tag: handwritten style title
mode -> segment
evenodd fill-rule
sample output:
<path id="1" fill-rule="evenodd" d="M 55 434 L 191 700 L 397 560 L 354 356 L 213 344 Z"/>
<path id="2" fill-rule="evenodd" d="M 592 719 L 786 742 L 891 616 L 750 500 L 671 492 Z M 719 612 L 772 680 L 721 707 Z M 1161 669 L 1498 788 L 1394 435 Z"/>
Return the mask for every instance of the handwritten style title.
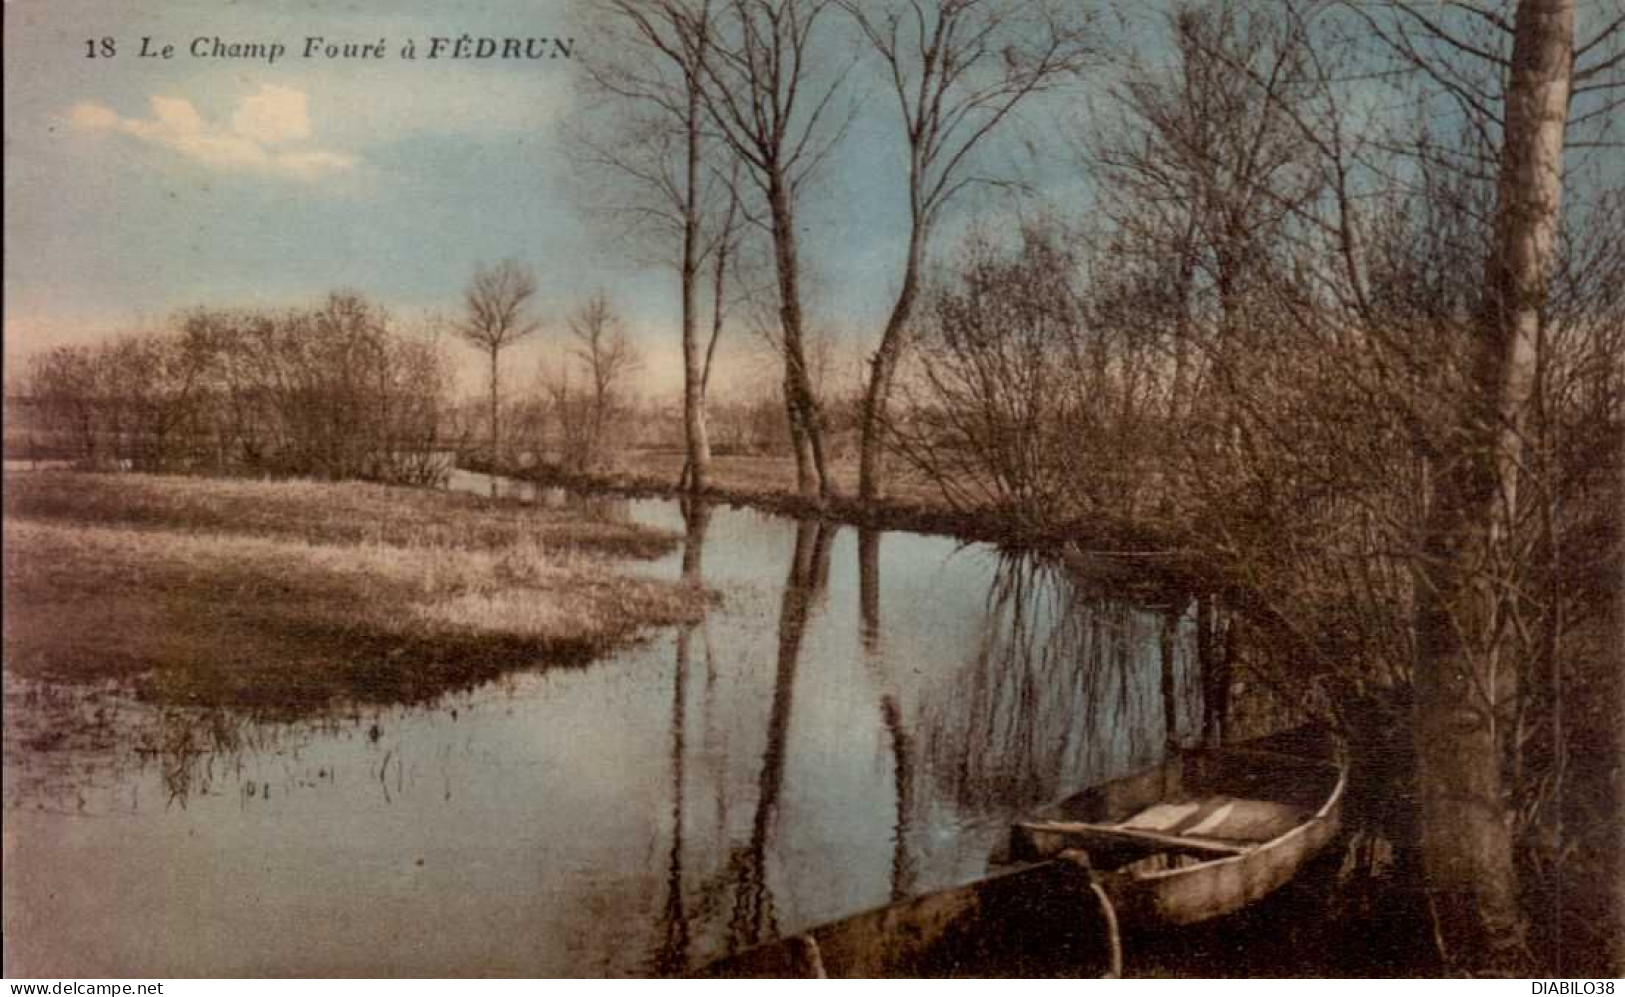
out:
<path id="1" fill-rule="evenodd" d="M 407 39 L 395 46 L 386 37 L 371 41 L 339 41 L 320 36 L 307 36 L 291 46 L 281 41 L 250 41 L 229 39 L 218 36 L 197 36 L 183 46 L 146 36 L 140 38 L 134 57 L 167 60 L 183 55 L 191 58 L 260 61 L 270 65 L 286 59 L 323 60 L 384 60 L 393 54 L 402 60 L 544 60 L 573 58 L 575 38 L 477 36 L 465 34 Z M 120 40 L 109 36 L 85 40 L 87 58 L 116 58 L 120 53 Z"/>

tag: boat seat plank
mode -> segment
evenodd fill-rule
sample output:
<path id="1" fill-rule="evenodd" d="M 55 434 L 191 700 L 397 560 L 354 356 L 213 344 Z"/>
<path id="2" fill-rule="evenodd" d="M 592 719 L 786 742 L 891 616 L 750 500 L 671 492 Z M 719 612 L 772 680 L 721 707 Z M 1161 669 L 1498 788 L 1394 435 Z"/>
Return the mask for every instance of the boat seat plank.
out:
<path id="1" fill-rule="evenodd" d="M 1275 801 L 1216 796 L 1177 804 L 1167 803 L 1155 804 L 1112 826 L 1135 831 L 1150 831 L 1165 834 L 1244 842 L 1258 842 L 1267 840 L 1296 826 L 1312 814 L 1303 808 Z"/>
<path id="2" fill-rule="evenodd" d="M 1216 794 L 1180 802 L 1166 802 L 1155 804 L 1114 825 L 1137 830 L 1150 830 L 1173 835 L 1206 834 L 1198 827 L 1216 826 L 1220 821 L 1211 820 L 1215 814 L 1232 801 L 1233 797 Z"/>
<path id="3" fill-rule="evenodd" d="M 1133 830 L 1143 830 L 1159 832 L 1166 832 L 1195 814 L 1201 806 L 1198 801 L 1177 804 L 1161 802 L 1152 805 L 1121 822 L 1119 826 Z"/>
<path id="4" fill-rule="evenodd" d="M 1204 839 L 1122 827 L 1075 822 L 1045 821 L 1024 821 L 1017 823 L 1017 827 L 1030 834 L 1053 834 L 1070 838 L 1093 839 L 1097 842 L 1131 844 L 1216 857 L 1245 854 L 1252 849 L 1250 845 L 1227 841 Z"/>
<path id="5" fill-rule="evenodd" d="M 1230 800 L 1221 803 L 1215 807 L 1198 822 L 1187 829 L 1183 833 L 1194 835 L 1209 835 L 1226 821 L 1234 812 L 1238 801 Z"/>

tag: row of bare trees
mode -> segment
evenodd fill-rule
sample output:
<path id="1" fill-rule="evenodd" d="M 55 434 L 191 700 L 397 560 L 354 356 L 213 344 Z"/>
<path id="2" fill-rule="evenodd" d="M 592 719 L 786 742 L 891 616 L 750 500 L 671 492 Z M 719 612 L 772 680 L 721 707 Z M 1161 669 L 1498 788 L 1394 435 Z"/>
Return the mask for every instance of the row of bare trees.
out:
<path id="1" fill-rule="evenodd" d="M 131 334 L 95 344 L 56 347 L 34 357 L 22 393 L 39 433 L 32 443 L 37 452 L 55 451 L 85 463 L 150 470 L 217 469 L 259 473 L 431 483 L 441 480 L 453 465 L 452 453 L 482 438 L 558 455 L 569 470 L 598 469 L 625 437 L 621 423 L 630 410 L 629 380 L 642 365 L 622 319 L 604 292 L 594 294 L 567 315 L 563 347 L 552 351 L 518 401 L 504 401 L 500 385 L 502 352 L 542 328 L 530 310 L 535 278 L 517 262 L 479 268 L 467 291 L 468 313 L 450 328 L 487 355 L 490 391 L 483 415 L 465 418 L 455 402 L 455 367 L 437 336 L 439 321 L 419 332 L 402 331 L 383 308 L 354 293 L 334 293 L 319 307 L 281 311 L 200 309 L 176 317 L 170 330 Z M 518 424 L 518 438 L 507 442 L 501 433 L 510 420 Z"/>
<path id="2" fill-rule="evenodd" d="M 384 309 L 356 294 L 332 294 L 321 306 L 282 312 L 201 310 L 182 316 L 171 331 L 126 336 L 95 345 L 56 347 L 34 358 L 26 387 L 41 430 L 75 460 L 155 470 L 199 468 L 241 469 L 249 472 L 426 482 L 443 475 L 447 464 L 435 454 L 447 445 L 440 432 L 451 385 L 449 363 L 432 341 L 397 331 Z"/>

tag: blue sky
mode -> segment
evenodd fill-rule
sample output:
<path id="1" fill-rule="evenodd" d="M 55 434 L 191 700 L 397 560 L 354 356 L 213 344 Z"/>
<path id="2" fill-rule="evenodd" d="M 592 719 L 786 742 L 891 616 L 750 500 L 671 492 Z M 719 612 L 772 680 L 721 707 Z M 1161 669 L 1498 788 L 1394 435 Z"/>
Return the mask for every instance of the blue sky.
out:
<path id="1" fill-rule="evenodd" d="M 6 334 L 8 358 L 38 342 L 81 338 L 159 321 L 175 309 L 200 304 L 291 304 L 346 286 L 376 297 L 401 313 L 437 306 L 451 311 L 476 262 L 515 255 L 537 268 L 545 307 L 563 307 L 572 290 L 608 276 L 582 245 L 589 240 L 582 219 L 556 187 L 565 164 L 554 137 L 573 94 L 569 61 L 404 62 L 394 55 L 405 39 L 461 34 L 569 37 L 574 28 L 559 10 L 533 5 L 470 5 L 453 14 L 332 12 L 313 4 L 266 6 L 170 3 L 157 10 L 26 1 L 6 5 Z M 305 36 L 374 42 L 383 37 L 393 50 L 386 59 L 345 62 L 192 58 L 185 51 L 197 37 L 300 46 Z M 142 36 L 178 47 L 174 60 L 136 58 Z M 115 37 L 120 52 L 112 59 L 86 57 L 85 38 Z"/>
<path id="2" fill-rule="evenodd" d="M 6 216 L 5 333 L 8 368 L 40 346 L 155 326 L 179 309 L 200 305 L 283 305 L 311 301 L 340 286 L 372 295 L 407 320 L 431 310 L 455 314 L 460 293 L 477 263 L 513 256 L 535 268 L 546 331 L 509 361 L 524 378 L 562 333 L 562 317 L 586 292 L 603 285 L 626 313 L 647 357 L 648 389 L 659 393 L 676 387 L 676 288 L 672 273 L 632 262 L 625 244 L 602 238 L 603 218 L 583 209 L 561 126 L 575 100 L 579 65 L 569 59 L 407 62 L 397 54 L 405 41 L 457 35 L 574 38 L 576 55 L 590 58 L 594 37 L 564 2 L 441 4 L 346 5 L 173 2 L 151 9 L 57 0 L 16 0 L 5 5 Z M 903 237 L 901 147 L 888 94 L 869 90 L 842 151 L 806 198 L 802 212 L 814 318 L 857 352 L 878 327 L 894 286 Z M 306 37 L 386 45 L 386 58 L 342 61 L 298 57 Z M 280 60 L 192 56 L 197 38 L 287 46 Z M 728 348 L 735 370 L 746 371 L 755 348 L 741 328 Z M 177 49 L 174 59 L 139 58 L 143 38 Z M 87 39 L 115 38 L 115 57 L 87 58 Z M 865 97 L 865 86 L 855 77 L 848 98 Z"/>
<path id="3" fill-rule="evenodd" d="M 429 312 L 454 315 L 474 265 L 513 256 L 535 268 L 544 332 L 509 355 L 510 376 L 524 381 L 561 345 L 564 315 L 589 292 L 602 286 L 627 317 L 647 361 L 645 390 L 662 396 L 678 389 L 675 275 L 634 261 L 626 242 L 606 238 L 607 220 L 587 210 L 562 125 L 577 105 L 578 61 L 400 59 L 402 43 L 454 35 L 572 38 L 579 58 L 594 57 L 595 29 L 574 19 L 570 0 L 513 0 L 450 4 L 420 0 L 334 4 L 171 0 L 141 8 L 80 0 L 11 0 L 5 4 L 5 352 L 8 372 L 37 347 L 157 326 L 178 310 L 200 305 L 294 305 L 343 287 L 375 297 L 415 328 Z M 871 348 L 897 282 L 905 230 L 903 148 L 891 96 L 864 64 L 849 75 L 844 100 L 862 101 L 846 140 L 800 205 L 808 308 L 813 323 L 841 344 L 848 367 Z M 1067 107 L 1098 96 L 1108 80 L 1103 70 L 1065 96 L 1028 107 L 1013 136 L 1035 142 L 1008 141 L 993 149 L 1000 175 L 1024 175 L 1048 199 L 1073 214 L 1088 206 L 1089 190 L 1068 141 Z M 1130 17 L 1106 44 L 1114 56 L 1158 59 L 1154 1 L 1116 5 Z M 718 388 L 763 384 L 761 348 L 738 322 L 724 346 Z M 287 46 L 280 61 L 191 56 L 197 38 Z M 383 60 L 301 59 L 305 37 L 336 43 L 385 43 Z M 992 194 L 959 202 L 942 235 L 988 209 L 1010 210 Z M 823 52 L 844 65 L 858 43 L 832 19 Z M 177 48 L 173 60 L 137 57 L 143 36 Z M 115 38 L 115 58 L 86 58 L 87 39 Z M 456 346 L 470 390 L 480 384 L 473 351 Z M 1582 6 L 1582 22 L 1596 23 L 1605 4 Z"/>

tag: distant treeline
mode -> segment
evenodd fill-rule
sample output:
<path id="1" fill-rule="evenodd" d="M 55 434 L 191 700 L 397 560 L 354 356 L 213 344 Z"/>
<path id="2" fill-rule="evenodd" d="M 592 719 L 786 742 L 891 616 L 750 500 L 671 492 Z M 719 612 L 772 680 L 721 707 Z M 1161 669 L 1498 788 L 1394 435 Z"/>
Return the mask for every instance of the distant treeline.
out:
<path id="1" fill-rule="evenodd" d="M 81 462 L 157 470 L 218 468 L 263 473 L 424 483 L 444 475 L 444 421 L 451 385 L 451 364 L 433 342 L 398 332 L 385 309 L 356 294 L 334 293 L 318 307 L 276 311 L 198 309 L 181 317 L 171 331 L 123 336 L 93 345 L 58 346 L 33 358 L 26 385 L 35 423 L 58 451 Z"/>

